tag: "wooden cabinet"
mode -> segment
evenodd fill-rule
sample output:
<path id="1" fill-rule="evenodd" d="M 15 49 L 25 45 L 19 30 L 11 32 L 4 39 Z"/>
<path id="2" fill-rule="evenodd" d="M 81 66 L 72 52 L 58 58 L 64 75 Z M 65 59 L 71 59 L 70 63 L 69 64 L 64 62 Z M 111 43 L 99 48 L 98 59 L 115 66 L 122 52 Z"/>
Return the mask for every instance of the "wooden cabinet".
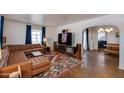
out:
<path id="1" fill-rule="evenodd" d="M 76 46 L 72 46 L 60 44 L 57 44 L 57 42 L 54 42 L 54 51 L 56 51 L 67 54 L 78 59 L 82 59 L 81 56 L 81 46 L 82 48 L 81 44 L 76 44 Z"/>

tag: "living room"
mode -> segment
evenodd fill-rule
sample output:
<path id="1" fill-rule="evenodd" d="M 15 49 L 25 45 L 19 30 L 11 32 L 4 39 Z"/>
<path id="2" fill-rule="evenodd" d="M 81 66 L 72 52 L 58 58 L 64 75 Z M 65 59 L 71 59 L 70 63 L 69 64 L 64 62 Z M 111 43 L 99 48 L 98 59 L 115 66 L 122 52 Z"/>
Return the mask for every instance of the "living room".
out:
<path id="1" fill-rule="evenodd" d="M 2 48 L 7 45 L 9 48 L 9 50 L 15 50 L 19 49 L 23 50 L 24 54 L 20 54 L 20 52 L 16 52 L 11 55 L 8 54 L 9 57 L 7 62 L 4 62 L 4 65 L 0 65 L 6 69 L 7 66 L 16 64 L 15 70 L 16 69 L 18 68 L 18 63 L 23 63 L 24 61 L 28 61 L 27 59 L 31 57 L 32 57 L 31 52 L 32 52 L 42 50 L 42 52 L 46 51 L 54 54 L 55 51 L 62 52 L 64 56 L 67 56 L 72 57 L 75 59 L 81 60 L 81 65 L 80 63 L 81 69 L 76 69 L 68 71 L 68 73 L 63 73 L 55 77 L 123 77 L 123 73 L 123 69 L 122 54 L 123 56 L 122 47 L 123 45 L 121 40 L 121 36 L 123 32 L 121 29 L 120 21 L 117 20 L 122 20 L 123 16 L 124 15 L 115 15 L 95 14 L 20 14 L 5 14 L 0 16 L 4 23 L 3 24 L 3 34 L 2 38 L 3 42 L 1 43 L 2 47 Z M 88 28 L 92 27 L 95 26 L 101 26 L 98 28 L 109 28 L 115 31 L 115 27 L 111 27 L 114 26 L 118 27 L 120 43 L 119 43 L 119 40 L 114 41 L 115 39 L 111 37 L 111 32 L 108 38 L 108 40 L 110 36 L 111 41 L 107 42 L 109 43 L 107 44 L 112 43 L 112 45 L 106 45 L 107 43 L 103 46 L 112 46 L 117 49 L 118 47 L 118 51 L 111 50 L 103 49 L 110 53 L 115 54 L 116 57 L 110 56 L 112 60 L 106 59 L 108 55 L 104 55 L 104 52 L 102 52 L 102 56 L 100 57 L 104 57 L 105 64 L 110 62 L 112 65 L 107 65 L 106 67 L 112 68 L 111 70 L 107 70 L 108 69 L 101 70 L 101 72 L 106 70 L 106 72 L 108 73 L 96 73 L 101 69 L 103 68 L 98 67 L 100 69 L 95 69 L 93 68 L 97 68 L 97 66 L 92 66 L 92 59 L 88 58 L 91 64 L 87 65 L 86 66 L 87 62 L 84 62 L 91 52 L 87 55 L 84 48 L 83 40 L 83 31 Z M 46 67 L 41 67 L 30 72 L 29 76 L 23 76 L 26 77 L 31 77 L 40 74 L 40 75 L 35 77 L 45 77 L 46 74 L 46 78 L 49 73 L 45 71 L 53 67 L 47 62 L 46 63 Z M 61 37 L 58 35 L 64 31 L 72 34 L 68 43 L 64 43 L 60 42 L 62 39 L 62 35 Z M 7 75 L 11 73 L 13 74 L 11 70 L 10 71 L 6 71 L 2 68 L 3 70 L 2 75 L 4 75 L 0 77 L 10 77 Z M 94 70 L 95 70 L 93 76 L 92 74 L 88 67 L 90 67 L 91 65 L 93 71 Z M 97 57 L 99 53 L 97 53 L 93 52 L 94 57 Z M 81 70 L 87 69 L 85 73 Z M 38 45 L 39 43 L 44 46 L 42 47 Z M 113 60 L 116 60 L 116 62 L 112 63 Z M 119 46 L 115 46 L 115 44 L 119 44 Z M 54 57 L 49 61 L 53 61 Z M 36 59 L 32 59 L 33 63 Z M 100 62 L 96 63 L 94 64 L 100 64 Z M 112 69 L 114 65 L 116 68 Z M 66 18 L 66 21 L 62 19 Z M 105 20 L 111 20 L 106 22 Z M 26 55 L 23 58 L 22 55 Z M 122 72 L 118 74 L 118 71 Z M 120 70 L 115 70 L 119 68 Z M 8 73 L 3 73 L 4 71 Z M 42 19 L 42 23 L 41 25 L 41 21 Z M 55 44 L 55 43 L 55 42 L 59 44 Z M 58 47 L 60 48 L 56 48 L 56 46 Z M 111 74 L 108 72 L 112 72 Z M 36 67 L 33 68 L 37 68 L 37 65 Z M 30 20 L 28 19 L 31 18 Z M 45 46 L 44 44 L 45 41 Z M 32 44 L 34 45 L 29 45 Z M 95 45 L 91 46 L 92 47 Z M 29 50 L 31 51 L 30 53 Z M 66 55 L 69 54 L 71 55 Z M 17 58 L 14 57 L 16 56 Z M 45 58 L 40 58 L 43 59 Z M 78 73 L 79 75 L 76 74 Z"/>
<path id="2" fill-rule="evenodd" d="M 124 11 L 123 13 L 124 6 L 122 0 L 101 0 L 39 0 L 2 0 L 0 3 L 0 92 L 7 93 L 17 93 L 17 92 L 21 93 L 25 92 L 30 93 L 42 93 L 40 92 L 49 93 L 66 93 L 64 92 L 73 93 L 97 93 L 101 92 L 103 93 L 108 92 L 112 93 L 123 92 L 124 76 L 124 31 Z"/>

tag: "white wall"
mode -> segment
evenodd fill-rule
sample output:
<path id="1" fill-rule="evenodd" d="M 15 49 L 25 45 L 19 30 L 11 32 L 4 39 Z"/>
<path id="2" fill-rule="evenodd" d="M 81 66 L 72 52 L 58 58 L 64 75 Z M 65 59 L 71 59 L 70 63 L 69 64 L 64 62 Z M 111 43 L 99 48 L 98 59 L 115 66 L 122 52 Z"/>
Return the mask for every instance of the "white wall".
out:
<path id="1" fill-rule="evenodd" d="M 57 40 L 56 28 L 54 27 L 47 27 L 46 30 L 47 31 L 46 36 L 48 39 L 48 43 L 52 50 L 53 48 L 53 42 Z"/>
<path id="2" fill-rule="evenodd" d="M 97 31 L 98 27 L 90 27 L 92 28 L 88 28 L 89 34 L 89 49 L 92 50 L 98 50 L 98 29 Z"/>
<path id="3" fill-rule="evenodd" d="M 91 19 L 84 21 L 82 21 L 71 24 L 60 26 L 57 28 L 57 31 L 58 33 L 62 31 L 62 29 L 68 28 L 68 30 L 69 28 L 71 32 L 75 32 L 75 44 L 78 43 L 82 43 L 82 32 L 85 28 L 93 26 L 102 25 L 113 25 L 118 27 L 120 32 L 120 58 L 119 67 L 120 69 L 124 69 L 124 60 L 123 62 L 124 58 L 124 47 L 123 49 L 124 45 L 124 35 L 123 37 L 124 33 L 124 25 L 123 27 L 124 23 L 124 15 L 107 15 L 109 16 L 105 16 L 97 18 Z"/>
<path id="4" fill-rule="evenodd" d="M 28 24 L 24 23 L 18 22 L 13 21 L 5 20 L 4 31 L 4 36 L 8 37 L 7 38 L 7 40 L 6 44 L 25 44 L 26 30 L 26 25 Z M 55 27 L 46 27 L 46 34 L 48 38 L 48 42 L 50 46 L 53 46 L 53 41 L 55 41 L 55 37 L 57 37 L 53 35 L 55 35 L 55 31 L 56 31 Z M 40 26 L 35 26 L 35 28 L 40 28 Z"/>
<path id="5" fill-rule="evenodd" d="M 16 22 L 5 20 L 4 31 L 4 36 L 6 36 L 7 42 L 6 40 L 6 44 L 24 44 L 25 42 L 26 28 L 26 24 L 22 23 Z"/>

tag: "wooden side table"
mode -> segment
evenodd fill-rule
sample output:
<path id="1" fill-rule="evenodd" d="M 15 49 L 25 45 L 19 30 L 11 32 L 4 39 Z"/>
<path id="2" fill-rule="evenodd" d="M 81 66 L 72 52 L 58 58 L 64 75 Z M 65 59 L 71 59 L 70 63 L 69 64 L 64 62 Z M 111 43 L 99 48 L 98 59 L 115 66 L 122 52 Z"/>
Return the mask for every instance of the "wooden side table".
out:
<path id="1" fill-rule="evenodd" d="M 50 47 L 49 46 L 45 46 L 44 49 L 45 54 L 47 52 L 51 52 L 50 49 Z"/>

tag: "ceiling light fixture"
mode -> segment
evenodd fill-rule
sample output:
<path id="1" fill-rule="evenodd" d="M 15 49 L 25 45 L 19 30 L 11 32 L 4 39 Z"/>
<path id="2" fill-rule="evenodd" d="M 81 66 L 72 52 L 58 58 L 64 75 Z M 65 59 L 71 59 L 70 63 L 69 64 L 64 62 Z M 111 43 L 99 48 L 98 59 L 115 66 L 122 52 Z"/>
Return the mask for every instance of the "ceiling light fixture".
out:
<path id="1" fill-rule="evenodd" d="M 111 26 L 110 31 L 113 31 L 113 28 Z"/>
<path id="2" fill-rule="evenodd" d="M 97 31 L 100 32 L 104 32 L 104 30 L 105 29 L 101 28 Z"/>
<path id="3" fill-rule="evenodd" d="M 110 28 L 106 28 L 105 30 L 102 28 L 99 29 L 98 32 L 105 32 L 103 31 L 108 32 L 114 31 L 113 30 L 113 28 L 111 26 Z"/>

